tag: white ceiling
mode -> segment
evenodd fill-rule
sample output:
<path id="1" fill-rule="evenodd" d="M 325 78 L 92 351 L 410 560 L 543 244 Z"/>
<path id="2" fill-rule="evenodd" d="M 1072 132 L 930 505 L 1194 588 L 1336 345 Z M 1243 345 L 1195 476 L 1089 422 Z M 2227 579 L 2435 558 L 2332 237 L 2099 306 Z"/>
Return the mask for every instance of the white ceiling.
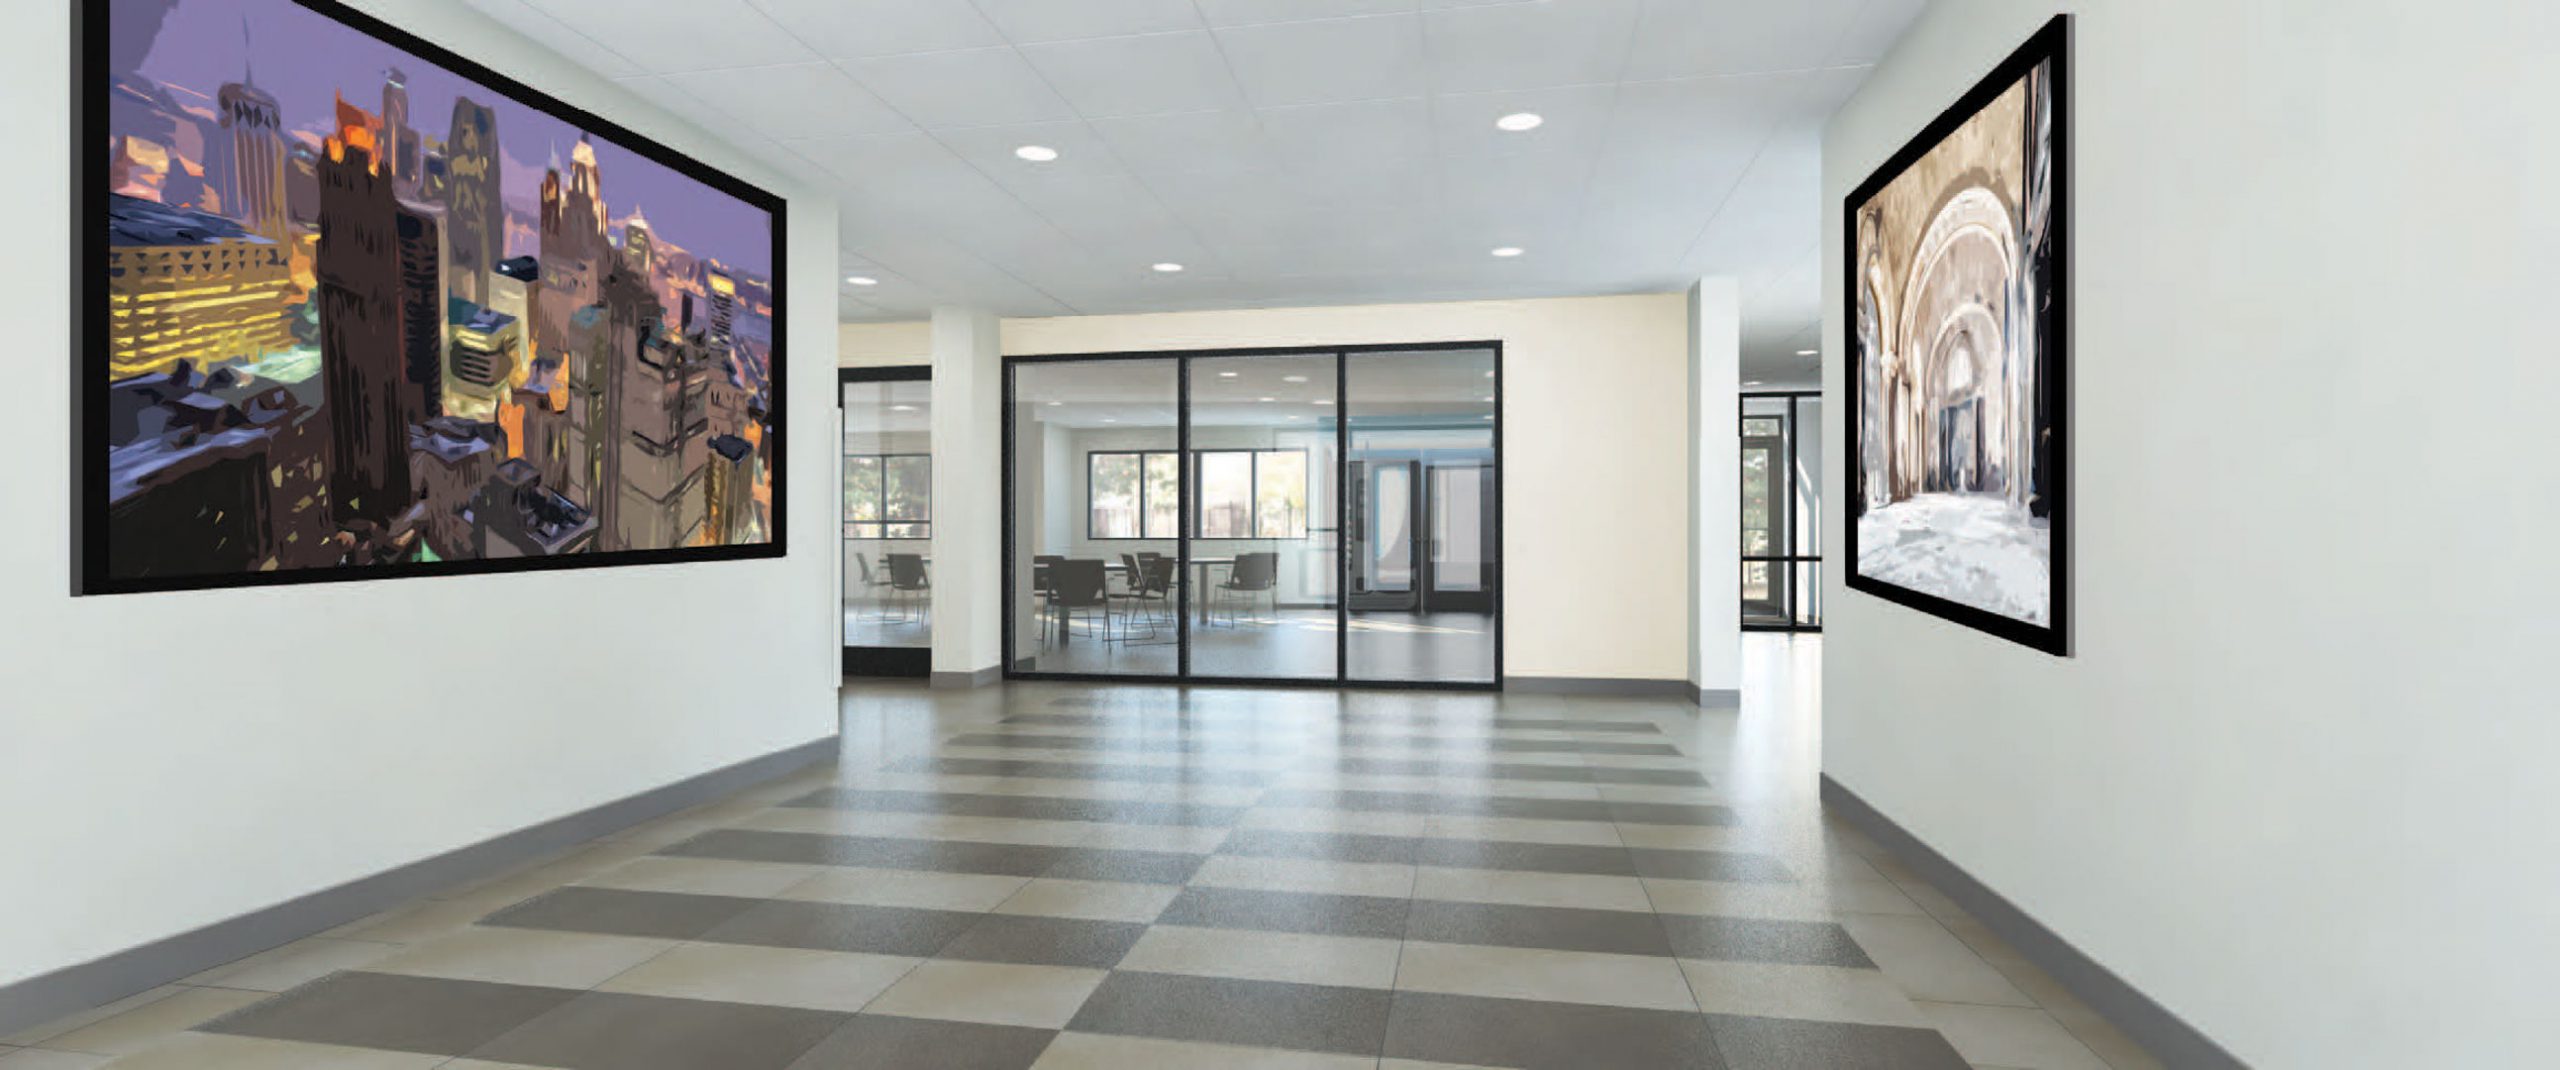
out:
<path id="1" fill-rule="evenodd" d="M 1703 273 L 1742 279 L 1746 378 L 1806 379 L 1818 343 L 1819 131 L 1925 0 L 684 0 L 469 0 L 475 6 L 781 166 L 809 174 L 840 192 L 847 271 L 880 281 L 845 289 L 847 320 L 915 319 L 937 303 L 976 303 L 1015 316 L 1659 291 L 1679 288 Z M 1523 135 L 1496 131 L 1493 119 L 1519 110 L 1543 114 L 1546 125 Z M 1057 148 L 1059 160 L 1033 165 L 1012 155 L 1024 143 Z M 1159 260 L 1188 265 L 1179 275 L 1150 270 Z M 1497 260 L 1495 246 L 1520 246 L 1526 255 Z"/>

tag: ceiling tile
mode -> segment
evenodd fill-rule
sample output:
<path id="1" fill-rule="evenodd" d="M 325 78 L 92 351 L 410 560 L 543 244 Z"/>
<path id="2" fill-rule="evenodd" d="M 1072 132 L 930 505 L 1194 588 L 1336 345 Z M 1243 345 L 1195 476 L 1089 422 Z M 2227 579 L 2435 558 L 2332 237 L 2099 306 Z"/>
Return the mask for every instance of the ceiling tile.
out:
<path id="1" fill-rule="evenodd" d="M 1384 156 L 1431 156 L 1435 146 L 1429 102 L 1419 97 L 1346 103 L 1267 108 L 1259 113 L 1272 148 L 1294 165 L 1306 162 Z"/>
<path id="2" fill-rule="evenodd" d="M 1433 89 L 1442 92 L 1470 92 L 1616 82 L 1626 60 L 1639 12 L 1638 0 L 1575 0 L 1569 3 L 1523 3 L 1470 6 L 1430 12 L 1425 18 Z"/>
<path id="3" fill-rule="evenodd" d="M 772 67 L 681 73 L 664 76 L 666 81 L 762 134 L 779 139 L 895 133 L 914 129 L 912 124 L 832 64 L 820 62 Z M 804 101 L 825 101 L 825 107 L 793 106 Z"/>
<path id="4" fill-rule="evenodd" d="M 1066 121 L 962 127 L 934 131 L 934 137 L 962 159 L 1000 182 L 1010 182 L 1017 176 L 1028 182 L 1051 176 L 1090 173 L 1098 169 L 1116 171 L 1120 166 L 1107 146 L 1085 122 Z M 1038 145 L 1058 150 L 1059 158 L 1045 163 L 1022 160 L 1014 150 L 1027 145 Z"/>
<path id="5" fill-rule="evenodd" d="M 1439 95 L 1432 100 L 1438 151 L 1444 154 L 1469 156 L 1504 155 L 1526 152 L 1594 152 L 1605 142 L 1617 91 L 1614 85 L 1560 87 L 1534 90 Z M 1523 112 L 1537 114 L 1545 121 L 1537 128 L 1523 132 L 1505 132 L 1494 125 L 1500 117 Z"/>
<path id="6" fill-rule="evenodd" d="M 1159 32 L 1201 29 L 1202 23 L 1190 0 L 974 0 L 975 5 L 1016 44 Z"/>
<path id="7" fill-rule="evenodd" d="M 1866 4 L 1846 25 L 1828 57 L 1830 64 L 1872 65 L 1881 59 L 1922 11 L 1926 0 L 1867 0 Z"/>
<path id="8" fill-rule="evenodd" d="M 534 7 L 525 0 L 467 0 L 470 4 L 501 23 L 607 77 L 618 78 L 645 73 L 640 66 L 617 54 L 568 24 Z"/>
<path id="9" fill-rule="evenodd" d="M 1012 48 L 992 48 L 874 57 L 846 62 L 849 69 L 873 93 L 918 124 L 930 128 L 1054 121 L 1076 118 L 1072 108 Z"/>
<path id="10" fill-rule="evenodd" d="M 1268 172 L 1278 167 L 1278 158 L 1269 147 L 1257 115 L 1241 108 L 1147 116 L 1094 119 L 1089 125 L 1133 172 L 1143 175 L 1191 170 Z"/>
<path id="11" fill-rule="evenodd" d="M 1153 114 L 1243 106 L 1244 100 L 1214 40 L 1204 30 L 1023 45 L 1021 54 L 1080 115 L 1089 118 Z"/>
<path id="12" fill-rule="evenodd" d="M 767 65 L 813 60 L 818 57 L 782 27 L 742 0 L 688 0 L 684 3 L 635 3 L 630 0 L 531 0 L 536 6 L 641 67 L 653 73 Z"/>
<path id="13" fill-rule="evenodd" d="M 1212 27 L 1410 12 L 1420 9 L 1418 0 L 1197 0 L 1200 13 Z"/>
<path id="14" fill-rule="evenodd" d="M 1425 51 L 1420 17 L 1412 15 L 1386 15 L 1223 28 L 1215 34 L 1247 96 L 1259 107 L 1421 96 L 1427 87 L 1424 68 Z"/>
<path id="15" fill-rule="evenodd" d="M 999 46 L 1006 43 L 1004 36 L 970 4 L 897 0 L 750 0 L 809 46 L 828 58 L 854 58 L 889 54 Z"/>
<path id="16" fill-rule="evenodd" d="M 1640 31 L 1623 77 L 1638 80 L 1808 69 L 1826 64 L 1864 0 L 1790 0 L 1784 3 L 1701 3 L 1696 0 L 1646 0 Z"/>

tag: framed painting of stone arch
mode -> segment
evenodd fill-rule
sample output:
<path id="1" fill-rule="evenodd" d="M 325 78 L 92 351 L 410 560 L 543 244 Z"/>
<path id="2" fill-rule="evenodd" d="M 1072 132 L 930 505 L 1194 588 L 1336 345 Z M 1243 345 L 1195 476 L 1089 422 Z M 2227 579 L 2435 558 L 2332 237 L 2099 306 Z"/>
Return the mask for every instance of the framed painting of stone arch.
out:
<path id="1" fill-rule="evenodd" d="M 1847 586 L 2057 655 L 2068 653 L 2068 233 L 2067 16 L 2058 15 L 1844 199 L 1846 374 L 1855 416 L 1848 423 Z"/>
<path id="2" fill-rule="evenodd" d="M 98 594 L 782 556 L 784 545 L 784 201 L 772 194 L 332 0 L 79 0 L 74 4 L 77 443 L 76 590 Z"/>

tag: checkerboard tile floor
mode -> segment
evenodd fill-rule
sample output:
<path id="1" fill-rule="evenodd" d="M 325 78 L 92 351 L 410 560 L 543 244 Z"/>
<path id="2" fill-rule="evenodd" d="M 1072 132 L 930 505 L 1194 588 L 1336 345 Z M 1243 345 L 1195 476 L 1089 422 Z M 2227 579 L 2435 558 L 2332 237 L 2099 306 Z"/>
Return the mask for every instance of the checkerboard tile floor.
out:
<path id="1" fill-rule="evenodd" d="M 1659 701 L 1521 696 L 1230 692 L 1022 686 L 965 694 L 869 688 L 849 692 L 843 761 L 1 1041 L 0 1070 L 308 1067 L 613 1070 L 890 1070 L 1604 1068 L 2129 1070 L 2158 1064 L 1868 842 L 1824 821 L 1812 798 L 1805 713 L 1781 703 L 1735 715 Z"/>

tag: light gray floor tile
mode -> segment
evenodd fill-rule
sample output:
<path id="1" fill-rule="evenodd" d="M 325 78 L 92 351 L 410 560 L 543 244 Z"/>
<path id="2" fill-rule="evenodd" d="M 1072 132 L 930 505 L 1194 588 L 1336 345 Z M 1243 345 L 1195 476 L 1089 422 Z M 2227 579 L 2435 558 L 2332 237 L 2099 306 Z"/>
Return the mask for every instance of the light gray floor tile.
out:
<path id="1" fill-rule="evenodd" d="M 2028 1070 L 2109 1070 L 2107 1064 L 2048 1014 L 2037 1009 L 1950 1003 L 1920 1002 L 1919 1011 L 1970 1061 Z"/>
<path id="2" fill-rule="evenodd" d="M 46 1049 L 104 1055 L 129 1055 L 143 1050 L 212 1019 L 270 998 L 270 993 L 218 988 L 186 988 L 40 1042 Z"/>
<path id="3" fill-rule="evenodd" d="M 1503 947 L 1452 945 L 1407 941 L 1401 956 L 1396 984 L 1399 990 L 1507 999 L 1596 1004 L 1657 1010 L 1694 1011 L 1697 1006 L 1675 959 L 1661 957 Z"/>
<path id="4" fill-rule="evenodd" d="M 1106 970 L 1010 963 L 934 960 L 919 965 L 865 1008 L 865 1013 L 1054 1029 L 1066 1025 L 1108 974 Z"/>

